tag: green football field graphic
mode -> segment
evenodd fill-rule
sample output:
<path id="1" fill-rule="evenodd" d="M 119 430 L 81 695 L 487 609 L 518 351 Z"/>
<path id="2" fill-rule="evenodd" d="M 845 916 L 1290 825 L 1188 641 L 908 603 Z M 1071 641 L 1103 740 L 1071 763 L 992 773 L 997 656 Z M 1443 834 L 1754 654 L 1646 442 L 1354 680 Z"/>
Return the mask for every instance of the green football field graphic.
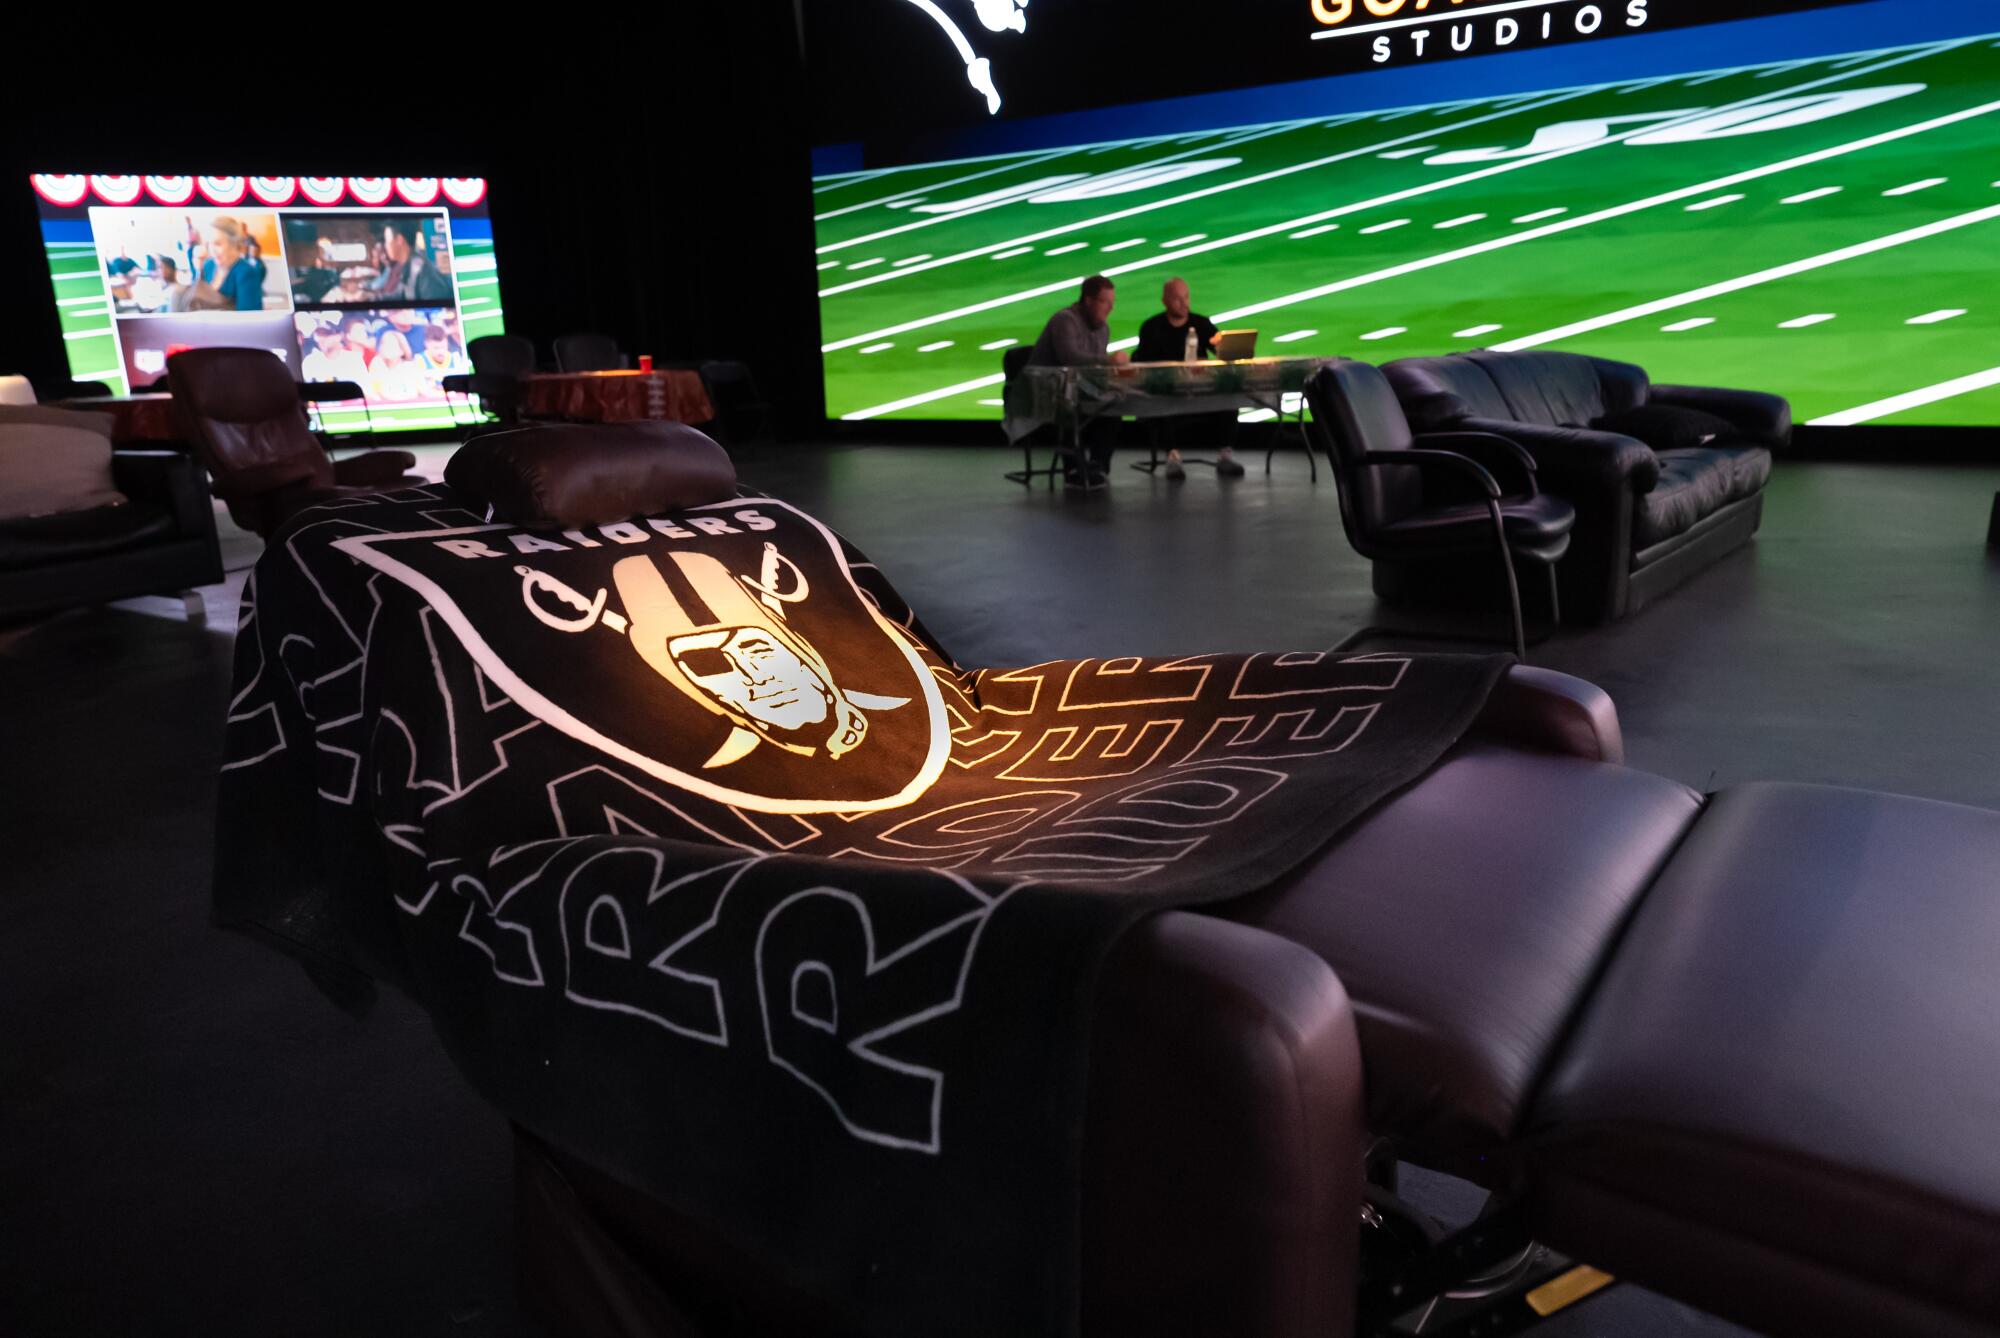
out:
<path id="1" fill-rule="evenodd" d="M 2000 38 L 1988 37 L 1565 90 L 823 177 L 814 183 L 823 348 L 830 417 L 997 419 L 1001 346 L 1029 342 L 1087 273 L 1109 273 L 1119 286 L 1111 338 L 1129 342 L 1170 276 L 1188 279 L 1196 307 L 1227 327 L 1259 329 L 1258 353 L 1391 359 L 1486 346 L 1564 349 L 1638 362 L 1658 381 L 1764 388 L 1790 397 L 1798 421 L 1971 425 L 2000 423 Z"/>

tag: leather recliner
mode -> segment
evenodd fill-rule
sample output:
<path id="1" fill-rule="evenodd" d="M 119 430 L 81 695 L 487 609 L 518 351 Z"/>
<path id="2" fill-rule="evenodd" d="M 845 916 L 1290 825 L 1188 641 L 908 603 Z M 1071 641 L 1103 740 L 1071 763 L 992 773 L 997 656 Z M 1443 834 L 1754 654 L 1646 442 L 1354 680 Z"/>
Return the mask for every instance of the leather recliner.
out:
<path id="1" fill-rule="evenodd" d="M 1752 538 L 1758 526 L 1774 450 L 1789 444 L 1791 408 L 1782 397 L 1757 392 L 1653 384 L 1644 369 L 1630 364 L 1568 352 L 1479 352 L 1399 360 L 1383 367 L 1416 432 L 1476 431 L 1500 434 L 1524 445 L 1537 459 L 1542 486 L 1574 504 L 1578 515 L 1569 552 L 1557 569 L 1565 620 L 1592 623 L 1624 617 Z M 1606 424 L 1648 404 L 1698 410 L 1726 421 L 1734 431 L 1698 445 L 1657 449 Z"/>
<path id="2" fill-rule="evenodd" d="M 1116 947 L 1099 981 L 1083 1141 L 1081 1332 L 1319 1337 L 1380 1326 L 1399 1304 L 1360 1264 L 1355 1220 L 1366 1140 L 1389 1139 L 1400 1159 L 1462 1176 L 1493 1191 L 1497 1211 L 1452 1240 L 1507 1223 L 1584 1262 L 1778 1336 L 2000 1334 L 2000 1161 L 1989 1152 L 2000 1099 L 1991 960 L 2000 947 L 2000 813 L 1828 787 L 1753 783 L 1711 797 L 1625 766 L 1615 712 L 1602 691 L 1558 673 L 1516 667 L 1470 732 L 1431 772 L 1348 829 L 1321 857 L 1270 890 L 1199 913 L 1173 911 L 1143 922 Z M 517 1135 L 518 1280 L 529 1307 L 577 1338 L 851 1332 L 781 1275 L 669 1206 L 524 1133 Z"/>
<path id="3" fill-rule="evenodd" d="M 210 474 L 214 489 L 238 525 L 267 538 L 300 510 L 345 493 L 374 492 L 421 482 L 406 472 L 415 466 L 415 456 L 403 450 L 378 450 L 336 461 L 331 459 L 307 426 L 295 384 L 284 364 L 262 349 L 214 347 L 183 350 L 168 359 L 176 412 L 198 459 Z"/>

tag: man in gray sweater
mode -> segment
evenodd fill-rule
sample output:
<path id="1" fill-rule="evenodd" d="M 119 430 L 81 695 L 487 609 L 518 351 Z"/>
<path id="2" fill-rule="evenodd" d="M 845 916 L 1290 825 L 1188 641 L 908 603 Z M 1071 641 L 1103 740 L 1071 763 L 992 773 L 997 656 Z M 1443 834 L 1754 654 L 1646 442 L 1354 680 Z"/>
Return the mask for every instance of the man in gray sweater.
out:
<path id="1" fill-rule="evenodd" d="M 1078 301 L 1053 313 L 1032 349 L 1027 363 L 1031 366 L 1087 366 L 1130 361 L 1126 353 L 1109 354 L 1108 317 L 1115 303 L 1115 286 L 1109 278 L 1097 274 L 1084 280 Z M 1104 485 L 1118 429 L 1117 417 L 1102 417 L 1090 422 L 1081 436 L 1088 460 L 1072 462 L 1065 479 L 1072 485 L 1090 488 Z"/>

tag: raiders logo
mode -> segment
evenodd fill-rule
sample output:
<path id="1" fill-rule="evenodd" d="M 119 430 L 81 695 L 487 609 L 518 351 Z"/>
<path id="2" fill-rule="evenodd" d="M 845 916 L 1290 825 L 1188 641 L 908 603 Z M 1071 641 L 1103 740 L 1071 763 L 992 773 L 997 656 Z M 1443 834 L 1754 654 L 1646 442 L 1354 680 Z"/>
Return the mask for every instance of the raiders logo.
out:
<path id="1" fill-rule="evenodd" d="M 862 597 L 829 531 L 782 503 L 762 499 L 727 502 L 641 521 L 549 534 L 502 525 L 344 538 L 337 547 L 420 594 L 497 688 L 545 723 L 675 786 L 746 810 L 793 813 L 860 811 L 898 807 L 924 794 L 941 772 L 950 747 L 949 724 L 938 687 L 912 642 Z"/>

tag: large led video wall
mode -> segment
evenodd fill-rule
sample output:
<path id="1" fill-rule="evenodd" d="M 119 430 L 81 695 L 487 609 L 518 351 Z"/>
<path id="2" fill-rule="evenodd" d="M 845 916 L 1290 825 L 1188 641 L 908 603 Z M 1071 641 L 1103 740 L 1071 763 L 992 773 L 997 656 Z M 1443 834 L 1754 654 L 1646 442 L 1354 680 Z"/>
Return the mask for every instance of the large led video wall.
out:
<path id="1" fill-rule="evenodd" d="M 1194 307 L 1224 327 L 1258 330 L 1257 355 L 1351 356 L 1374 362 L 1474 348 L 1571 350 L 1638 362 L 1659 381 L 1760 387 L 1788 395 L 1802 423 L 2000 424 L 2000 21 L 1974 4 L 1858 4 L 1666 31 L 1676 0 L 1591 5 L 1577 0 L 1473 0 L 1447 8 L 1389 0 L 1259 0 L 1242 11 L 1284 10 L 1305 53 L 1340 43 L 1348 55 L 1340 77 L 1227 94 L 1060 109 L 1047 103 L 1050 72 L 1004 56 L 1061 19 L 1057 6 L 939 0 L 906 26 L 904 60 L 930 59 L 939 100 L 960 97 L 966 115 L 952 130 L 850 121 L 817 154 L 813 192 L 825 386 L 830 417 L 995 419 L 1003 351 L 1029 342 L 1092 272 L 1117 283 L 1111 348 L 1130 347 L 1170 276 L 1189 282 Z M 1179 30 L 1181 68 L 1160 91 L 1184 85 L 1201 49 Z M 914 0 L 855 0 L 885 12 L 913 10 Z M 1145 84 L 1129 69 L 1110 79 L 1122 96 Z M 1024 98 L 1038 115 L 1008 119 Z"/>
<path id="2" fill-rule="evenodd" d="M 170 355 L 185 348 L 219 345 L 266 348 L 301 381 L 349 381 L 361 389 L 364 400 L 326 407 L 329 428 L 410 429 L 450 425 L 452 415 L 442 378 L 469 371 L 468 342 L 504 329 L 484 180 L 475 178 L 243 177 L 37 174 L 33 179 L 46 258 L 72 378 L 109 385 L 114 394 L 141 393 L 160 385 Z"/>

